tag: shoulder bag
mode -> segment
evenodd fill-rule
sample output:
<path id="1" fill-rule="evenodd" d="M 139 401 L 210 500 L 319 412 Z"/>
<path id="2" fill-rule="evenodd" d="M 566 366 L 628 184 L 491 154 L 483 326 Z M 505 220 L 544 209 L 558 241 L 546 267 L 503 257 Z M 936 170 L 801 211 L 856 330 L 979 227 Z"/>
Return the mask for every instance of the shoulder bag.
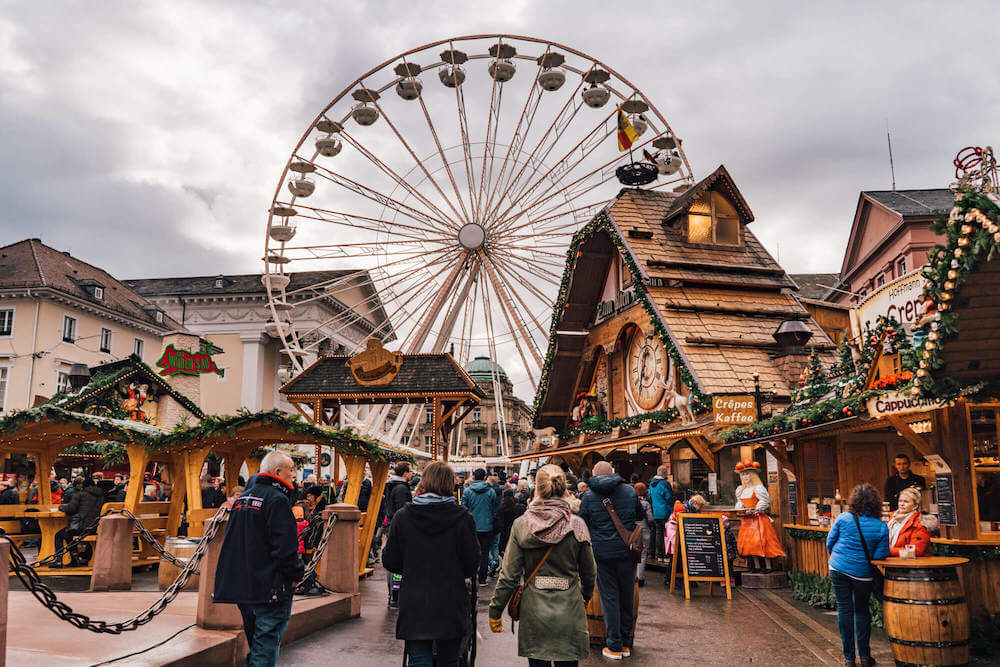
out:
<path id="1" fill-rule="evenodd" d="M 613 507 L 611 500 L 605 497 L 602 501 L 608 512 L 614 524 L 619 535 L 628 549 L 629 555 L 634 562 L 638 564 L 642 559 L 643 546 L 642 531 L 642 526 L 637 524 L 632 532 L 628 533 Z"/>
<path id="2" fill-rule="evenodd" d="M 511 618 L 515 622 L 519 620 L 521 599 L 523 592 L 545 562 L 552 551 L 555 545 L 551 545 L 547 550 L 534 570 L 514 592 L 508 602 L 507 607 L 507 611 Z"/>
<path id="3" fill-rule="evenodd" d="M 861 528 L 858 516 L 851 513 L 856 525 L 866 558 L 869 564 L 872 576 L 872 592 L 879 601 L 883 600 L 884 582 L 884 577 L 882 573 L 871 561 L 871 556 Z"/>

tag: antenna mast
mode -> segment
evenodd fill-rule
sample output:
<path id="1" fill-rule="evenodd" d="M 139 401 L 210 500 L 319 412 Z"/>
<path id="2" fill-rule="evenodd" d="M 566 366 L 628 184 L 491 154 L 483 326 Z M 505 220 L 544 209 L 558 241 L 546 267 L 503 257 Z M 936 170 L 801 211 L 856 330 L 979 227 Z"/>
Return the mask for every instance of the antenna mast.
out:
<path id="1" fill-rule="evenodd" d="M 892 152 L 891 139 L 891 135 L 889 129 L 888 119 L 886 119 L 887 138 L 889 155 L 891 175 L 892 181 L 892 191 L 896 191 L 896 184 L 894 172 L 894 168 Z"/>

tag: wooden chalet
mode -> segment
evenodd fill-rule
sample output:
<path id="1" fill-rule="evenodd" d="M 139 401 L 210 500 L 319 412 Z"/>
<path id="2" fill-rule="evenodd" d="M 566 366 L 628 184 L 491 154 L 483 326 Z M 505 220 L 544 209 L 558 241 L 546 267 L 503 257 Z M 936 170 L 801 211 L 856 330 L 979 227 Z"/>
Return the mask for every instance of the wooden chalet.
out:
<path id="1" fill-rule="evenodd" d="M 754 214 L 723 166 L 682 194 L 626 188 L 574 237 L 557 301 L 534 412 L 535 444 L 529 452 L 511 459 L 562 462 L 578 473 L 600 459 L 611 459 L 624 477 L 635 472 L 648 479 L 662 462 L 670 465 L 675 480 L 693 489 L 717 489 L 715 497 L 729 505 L 734 487 L 733 464 L 751 452 L 729 451 L 716 437 L 722 427 L 755 419 L 764 399 L 774 407 L 787 404 L 812 351 L 828 355 L 835 345 L 794 296 L 795 284 L 749 230 Z M 708 481 L 713 473 L 718 487 Z"/>

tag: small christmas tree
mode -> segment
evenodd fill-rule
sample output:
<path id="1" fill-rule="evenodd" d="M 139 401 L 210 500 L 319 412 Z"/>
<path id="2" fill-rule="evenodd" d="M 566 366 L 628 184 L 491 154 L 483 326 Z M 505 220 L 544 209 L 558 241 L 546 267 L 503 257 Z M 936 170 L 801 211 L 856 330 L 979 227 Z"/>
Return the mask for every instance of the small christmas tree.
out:
<path id="1" fill-rule="evenodd" d="M 809 361 L 803 373 L 805 380 L 801 389 L 797 392 L 799 400 L 809 400 L 814 401 L 821 398 L 831 391 L 831 386 L 828 375 L 821 362 L 817 354 L 814 352 L 809 356 Z"/>

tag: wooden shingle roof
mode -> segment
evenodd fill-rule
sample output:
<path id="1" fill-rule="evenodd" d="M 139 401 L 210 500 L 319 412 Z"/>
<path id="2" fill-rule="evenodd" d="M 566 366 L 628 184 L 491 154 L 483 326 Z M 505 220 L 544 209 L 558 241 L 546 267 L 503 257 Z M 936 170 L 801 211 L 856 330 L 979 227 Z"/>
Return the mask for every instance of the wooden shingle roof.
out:
<path id="1" fill-rule="evenodd" d="M 483 399 L 485 393 L 448 353 L 404 355 L 399 371 L 391 383 L 384 386 L 365 386 L 357 382 L 346 362 L 352 357 L 346 355 L 335 355 L 322 357 L 282 387 L 280 393 L 290 396 L 346 396 L 350 395 L 412 397 L 417 398 L 426 394 L 472 394 Z"/>

